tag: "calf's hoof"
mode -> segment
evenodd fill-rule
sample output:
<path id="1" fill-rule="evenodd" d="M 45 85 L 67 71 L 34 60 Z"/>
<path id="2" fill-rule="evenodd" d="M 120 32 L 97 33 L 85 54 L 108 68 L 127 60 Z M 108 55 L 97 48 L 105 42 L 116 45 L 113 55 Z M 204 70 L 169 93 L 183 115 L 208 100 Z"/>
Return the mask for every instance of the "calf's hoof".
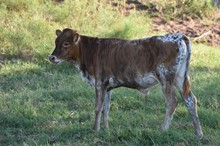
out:
<path id="1" fill-rule="evenodd" d="M 203 135 L 203 132 L 201 131 L 196 133 L 197 139 L 202 139 Z"/>
<path id="2" fill-rule="evenodd" d="M 100 126 L 94 125 L 93 130 L 95 131 L 99 131 L 100 130 Z"/>

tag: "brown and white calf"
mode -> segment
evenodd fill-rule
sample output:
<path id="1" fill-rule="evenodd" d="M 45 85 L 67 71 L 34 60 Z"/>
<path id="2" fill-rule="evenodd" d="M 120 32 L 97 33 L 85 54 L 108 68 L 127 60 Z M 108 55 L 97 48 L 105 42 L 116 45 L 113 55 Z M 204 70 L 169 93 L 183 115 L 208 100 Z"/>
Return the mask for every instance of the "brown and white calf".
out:
<path id="1" fill-rule="evenodd" d="M 197 112 L 197 100 L 190 88 L 190 83 L 188 73 L 191 51 L 191 46 L 189 41 L 185 36 L 180 33 L 174 34 L 169 34 L 162 36 L 154 36 L 149 38 L 145 38 L 133 40 L 127 40 L 112 38 L 101 38 L 79 35 L 75 30 L 69 29 L 64 29 L 63 31 L 57 30 L 56 33 L 57 37 L 55 43 L 56 46 L 53 52 L 49 57 L 49 60 L 53 63 L 60 64 L 63 60 L 74 62 L 78 67 L 84 80 L 92 86 L 93 86 L 96 92 L 95 115 L 94 130 L 100 130 L 100 119 L 102 111 L 103 113 L 103 118 L 104 128 L 108 127 L 108 117 L 110 105 L 111 90 L 118 87 L 126 87 L 136 89 L 147 94 L 149 88 L 159 83 L 161 85 L 163 93 L 165 97 L 166 109 L 166 114 L 164 123 L 162 128 L 165 130 L 169 128 L 175 109 L 178 103 L 175 93 L 175 88 L 177 88 L 182 97 L 189 112 L 191 114 L 197 137 L 202 137 L 203 134 L 201 128 L 199 118 Z"/>

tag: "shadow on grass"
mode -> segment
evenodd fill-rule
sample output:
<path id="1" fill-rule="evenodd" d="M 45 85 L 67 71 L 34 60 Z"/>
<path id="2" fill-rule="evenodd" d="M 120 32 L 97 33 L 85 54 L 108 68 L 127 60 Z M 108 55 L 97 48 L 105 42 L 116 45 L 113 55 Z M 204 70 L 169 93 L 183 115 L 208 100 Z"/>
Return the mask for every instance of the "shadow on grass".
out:
<path id="1" fill-rule="evenodd" d="M 81 144 L 102 145 L 111 144 L 144 144 L 148 145 L 163 144 L 172 144 L 179 143 L 196 145 L 194 144 L 217 144 L 209 141 L 195 143 L 191 142 L 193 133 L 193 126 L 192 130 L 184 129 L 185 134 L 177 132 L 181 130 L 172 130 L 166 133 L 162 133 L 157 129 L 150 127 L 143 127 L 137 123 L 130 127 L 123 126 L 126 118 L 122 118 L 114 119 L 121 125 L 117 125 L 109 130 L 101 130 L 99 133 L 95 132 L 91 129 L 93 121 L 93 111 L 94 103 L 90 101 L 94 99 L 95 92 L 88 90 L 86 85 L 80 85 L 77 83 L 84 84 L 78 76 L 78 72 L 71 64 L 67 63 L 59 65 L 53 65 L 46 61 L 42 61 L 36 64 L 39 67 L 28 70 L 16 70 L 9 74 L 3 74 L 3 77 L 1 81 L 1 93 L 6 98 L 9 96 L 7 103 L 2 99 L 0 117 L 0 142 L 7 145 L 12 144 L 23 144 L 23 142 L 30 144 L 38 143 L 36 144 L 66 144 L 70 143 Z M 219 97 L 219 92 L 220 86 L 216 77 L 212 76 L 207 76 L 207 78 L 196 78 L 193 85 L 195 89 L 194 94 L 203 95 L 199 99 L 200 104 L 199 111 L 201 122 L 207 128 L 207 135 L 210 129 L 214 130 L 219 127 L 219 118 L 217 110 L 219 106 L 215 107 L 215 111 L 208 106 L 202 107 L 208 99 L 205 97 L 210 96 L 214 96 Z M 143 116 L 148 113 L 162 114 L 158 110 L 158 106 L 163 106 L 164 102 L 162 101 L 153 106 L 155 104 L 153 99 L 149 99 L 147 105 L 153 108 L 145 107 L 144 103 L 135 100 L 135 98 L 129 97 L 130 98 L 118 99 L 114 99 L 113 102 L 117 103 L 115 111 L 119 110 L 122 112 L 132 112 L 139 108 L 144 108 Z M 198 74 L 205 76 L 207 72 L 210 68 L 198 66 L 193 68 L 193 74 Z M 24 109 L 29 106 L 22 103 L 31 101 L 30 105 L 38 109 L 28 112 Z M 219 68 L 215 68 L 210 71 L 214 73 L 219 73 Z M 58 126 L 51 124 L 49 124 L 55 122 L 59 122 Z M 114 113 L 111 113 L 110 117 L 115 118 Z M 220 101 L 217 99 L 217 105 L 220 105 Z M 41 112 L 40 115 L 36 115 L 36 112 Z M 157 103 L 163 98 L 157 99 Z M 132 120 L 130 116 L 127 120 Z M 153 121 L 149 117 L 148 121 Z M 46 122 L 50 123 L 45 126 Z M 79 82 L 74 79 L 76 77 Z M 207 89 L 211 89 L 207 93 Z M 121 108 L 117 108 L 120 104 Z M 210 141 L 212 137 L 208 137 Z M 11 94 L 18 94 L 16 95 L 10 95 Z M 77 86 L 83 86 L 80 88 Z M 138 116 L 140 114 L 134 114 Z M 69 82 L 71 80 L 74 82 Z"/>

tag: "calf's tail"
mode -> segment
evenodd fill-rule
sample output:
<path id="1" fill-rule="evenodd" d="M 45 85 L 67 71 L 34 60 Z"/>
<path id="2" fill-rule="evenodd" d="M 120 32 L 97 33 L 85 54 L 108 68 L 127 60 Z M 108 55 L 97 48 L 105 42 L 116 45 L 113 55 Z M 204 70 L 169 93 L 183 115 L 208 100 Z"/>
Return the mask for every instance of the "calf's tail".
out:
<path id="1" fill-rule="evenodd" d="M 190 93 L 190 82 L 188 74 L 190 61 L 191 57 L 191 43 L 189 39 L 185 36 L 183 36 L 183 41 L 185 42 L 187 50 L 186 63 L 186 68 L 184 77 L 185 79 L 184 78 L 183 89 L 183 94 L 186 98 Z"/>

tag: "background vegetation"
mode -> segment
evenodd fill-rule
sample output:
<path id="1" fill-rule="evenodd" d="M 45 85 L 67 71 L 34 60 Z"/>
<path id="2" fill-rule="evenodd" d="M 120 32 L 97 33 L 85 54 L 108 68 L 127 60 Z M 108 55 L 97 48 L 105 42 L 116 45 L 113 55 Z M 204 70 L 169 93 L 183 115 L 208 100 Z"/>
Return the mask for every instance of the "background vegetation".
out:
<path id="1" fill-rule="evenodd" d="M 194 130 L 191 119 L 179 96 L 180 103 L 173 120 L 170 130 L 166 132 L 161 132 L 160 128 L 165 116 L 165 107 L 163 98 L 159 86 L 153 88 L 148 97 L 144 97 L 136 91 L 124 88 L 117 89 L 113 93 L 111 105 L 110 120 L 110 129 L 95 132 L 91 129 L 94 117 L 94 109 L 95 93 L 89 86 L 82 82 L 77 70 L 73 65 L 66 63 L 56 66 L 49 63 L 47 57 L 52 51 L 54 47 L 55 33 L 56 28 L 62 29 L 68 27 L 78 30 L 80 34 L 103 37 L 115 37 L 131 39 L 149 36 L 156 34 L 161 34 L 166 32 L 153 32 L 151 16 L 162 15 L 168 19 L 185 16 L 200 19 L 205 19 L 211 16 L 214 9 L 209 1 L 197 0 L 186 0 L 182 1 L 176 0 L 163 1 L 159 0 L 149 1 L 155 4 L 158 9 L 151 14 L 142 12 L 134 11 L 128 15 L 121 11 L 121 6 L 124 6 L 126 1 L 118 1 L 114 0 L 105 2 L 101 2 L 98 0 L 70 0 L 60 1 L 38 0 L 4 0 L 0 2 L 0 145 L 220 145 L 220 116 L 219 112 L 220 106 L 220 87 L 219 83 L 220 75 L 220 65 L 219 63 L 220 51 L 219 47 L 209 47 L 204 44 L 193 44 L 193 55 L 191 63 L 191 79 L 193 91 L 198 97 L 198 110 L 204 132 L 204 138 L 200 140 L 195 140 Z"/>

